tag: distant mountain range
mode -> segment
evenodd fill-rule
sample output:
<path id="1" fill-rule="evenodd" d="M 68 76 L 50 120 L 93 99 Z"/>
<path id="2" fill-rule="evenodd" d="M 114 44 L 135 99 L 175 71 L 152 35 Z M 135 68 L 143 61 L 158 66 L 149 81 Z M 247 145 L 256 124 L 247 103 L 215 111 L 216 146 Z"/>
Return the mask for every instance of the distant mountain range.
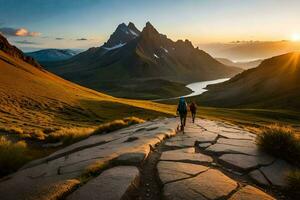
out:
<path id="1" fill-rule="evenodd" d="M 263 61 L 257 68 L 249 69 L 227 81 L 223 83 L 212 85 L 207 88 L 210 90 L 199 97 L 199 101 L 203 105 L 226 107 L 245 107 L 276 108 L 281 109 L 288 108 L 300 110 L 300 53 L 289 53 L 271 58 Z"/>
<path id="2" fill-rule="evenodd" d="M 127 25 L 123 23 L 119 25 L 109 39 L 103 46 L 91 48 L 65 61 L 57 62 L 46 65 L 47 69 L 67 79 L 75 82 L 87 87 L 102 91 L 106 91 L 110 94 L 114 94 L 113 90 L 107 89 L 106 85 L 114 83 L 112 85 L 125 84 L 130 85 L 134 84 L 137 92 L 143 88 L 136 88 L 143 81 L 155 80 L 160 79 L 171 82 L 189 83 L 199 81 L 231 77 L 241 72 L 243 69 L 224 65 L 213 58 L 205 52 L 197 48 L 194 48 L 191 42 L 187 40 L 179 40 L 175 42 L 167 38 L 167 36 L 160 33 L 148 22 L 141 32 L 138 30 L 132 22 Z M 135 85 L 134 81 L 138 81 Z"/>
<path id="3" fill-rule="evenodd" d="M 218 61 L 225 65 L 229 66 L 233 66 L 241 68 L 246 70 L 249 69 L 256 67 L 264 60 L 262 59 L 261 59 L 245 62 L 234 62 L 226 58 L 214 58 Z"/>
<path id="4" fill-rule="evenodd" d="M 69 59 L 74 56 L 83 51 L 79 50 L 67 49 L 44 49 L 42 50 L 31 52 L 26 53 L 26 55 L 31 57 L 35 59 L 40 62 L 44 62 L 57 61 L 65 60 Z"/>
<path id="5" fill-rule="evenodd" d="M 253 60 L 264 59 L 296 51 L 300 51 L 300 42 L 283 40 L 285 41 L 239 41 L 228 43 L 220 43 L 202 44 L 198 46 L 207 52 L 214 57 L 223 58 L 227 58 L 234 61 L 243 62 Z"/>

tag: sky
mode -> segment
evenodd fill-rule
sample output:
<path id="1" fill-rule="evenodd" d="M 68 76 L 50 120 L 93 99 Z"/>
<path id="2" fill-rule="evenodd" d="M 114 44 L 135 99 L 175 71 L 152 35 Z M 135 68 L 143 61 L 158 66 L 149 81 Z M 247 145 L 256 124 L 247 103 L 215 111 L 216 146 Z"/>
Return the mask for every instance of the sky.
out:
<path id="1" fill-rule="evenodd" d="M 25 51 L 44 48 L 77 48 L 84 49 L 95 46 L 101 46 L 120 23 L 133 22 L 139 29 L 143 28 L 146 22 L 150 21 L 158 31 L 166 35 L 173 40 L 182 39 L 189 39 L 196 45 L 206 43 L 224 43 L 234 41 L 251 40 L 268 41 L 300 39 L 300 1 L 296 0 L 285 1 L 281 0 L 150 0 L 44 0 L 0 0 L 0 32 L 6 36 L 12 43 Z"/>

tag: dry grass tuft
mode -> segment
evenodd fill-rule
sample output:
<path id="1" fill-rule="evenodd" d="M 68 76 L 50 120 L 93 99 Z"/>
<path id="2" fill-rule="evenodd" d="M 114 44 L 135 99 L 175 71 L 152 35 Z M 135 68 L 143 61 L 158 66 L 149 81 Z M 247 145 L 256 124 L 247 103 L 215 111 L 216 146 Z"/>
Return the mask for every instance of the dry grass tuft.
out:
<path id="1" fill-rule="evenodd" d="M 111 122 L 105 123 L 101 125 L 95 130 L 94 134 L 98 134 L 107 133 L 132 125 L 145 122 L 144 120 L 139 118 L 133 117 L 129 117 L 121 120 L 115 120 Z"/>
<path id="2" fill-rule="evenodd" d="M 290 173 L 287 178 L 288 182 L 288 185 L 287 190 L 289 195 L 296 198 L 299 197 L 300 197 L 300 170 L 298 170 L 300 169 L 296 170 Z"/>
<path id="3" fill-rule="evenodd" d="M 263 128 L 257 138 L 257 143 L 261 149 L 274 156 L 282 158 L 286 160 L 299 166 L 300 164 L 300 141 L 297 137 L 293 128 L 285 126 L 281 126 L 277 124 L 272 124 L 274 125 L 267 126 Z"/>
<path id="4" fill-rule="evenodd" d="M 108 168 L 109 168 L 110 164 L 108 161 L 103 161 L 99 160 L 92 164 L 87 167 L 82 174 L 80 178 L 82 184 L 83 184 L 89 180 L 92 177 L 98 176 L 102 171 Z"/>
<path id="5" fill-rule="evenodd" d="M 20 127 L 8 127 L 10 128 L 4 127 L 0 127 L 0 132 L 11 134 L 23 134 L 23 129 L 19 128 Z"/>
<path id="6" fill-rule="evenodd" d="M 20 141 L 16 143 L 14 143 L 8 140 L 4 137 L 0 137 L 0 176 L 3 175 L 10 173 L 16 170 L 20 167 L 27 162 L 27 158 L 25 154 L 27 150 L 27 145 L 24 141 Z"/>
<path id="7" fill-rule="evenodd" d="M 95 129 L 91 128 L 81 128 L 75 127 L 77 128 L 61 128 L 60 130 L 50 133 L 47 137 L 47 142 L 62 142 L 65 144 L 69 144 L 83 139 L 88 137 L 93 134 L 93 133 Z"/>

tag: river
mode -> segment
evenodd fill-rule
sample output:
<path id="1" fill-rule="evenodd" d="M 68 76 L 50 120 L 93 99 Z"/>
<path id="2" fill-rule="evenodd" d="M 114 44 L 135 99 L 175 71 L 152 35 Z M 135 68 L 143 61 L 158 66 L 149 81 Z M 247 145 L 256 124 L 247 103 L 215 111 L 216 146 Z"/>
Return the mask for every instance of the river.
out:
<path id="1" fill-rule="evenodd" d="M 224 79 L 219 79 L 208 81 L 197 82 L 191 83 L 185 86 L 193 91 L 189 94 L 182 97 L 191 97 L 199 95 L 208 90 L 205 89 L 208 85 L 220 83 L 229 80 L 229 78 L 222 78 Z M 158 99 L 153 101 L 162 101 L 176 99 L 181 98 L 179 97 L 172 97 L 174 98 L 162 99 Z"/>

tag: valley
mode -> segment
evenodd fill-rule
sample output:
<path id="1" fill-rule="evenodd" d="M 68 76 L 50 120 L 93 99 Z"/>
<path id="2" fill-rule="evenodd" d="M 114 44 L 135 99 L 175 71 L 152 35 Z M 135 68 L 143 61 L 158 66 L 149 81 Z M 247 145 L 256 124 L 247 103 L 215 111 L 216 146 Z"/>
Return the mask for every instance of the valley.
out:
<path id="1" fill-rule="evenodd" d="M 0 200 L 94 200 L 296 200 L 300 195 L 300 56 L 299 2 L 293 0 L 287 4 L 279 1 L 244 1 L 231 3 L 223 1 L 135 1 L 104 1 L 100 0 L 86 1 L 51 0 L 39 1 L 29 0 L 25 2 L 20 0 L 8 1 L 0 0 L 0 85 Z"/>

